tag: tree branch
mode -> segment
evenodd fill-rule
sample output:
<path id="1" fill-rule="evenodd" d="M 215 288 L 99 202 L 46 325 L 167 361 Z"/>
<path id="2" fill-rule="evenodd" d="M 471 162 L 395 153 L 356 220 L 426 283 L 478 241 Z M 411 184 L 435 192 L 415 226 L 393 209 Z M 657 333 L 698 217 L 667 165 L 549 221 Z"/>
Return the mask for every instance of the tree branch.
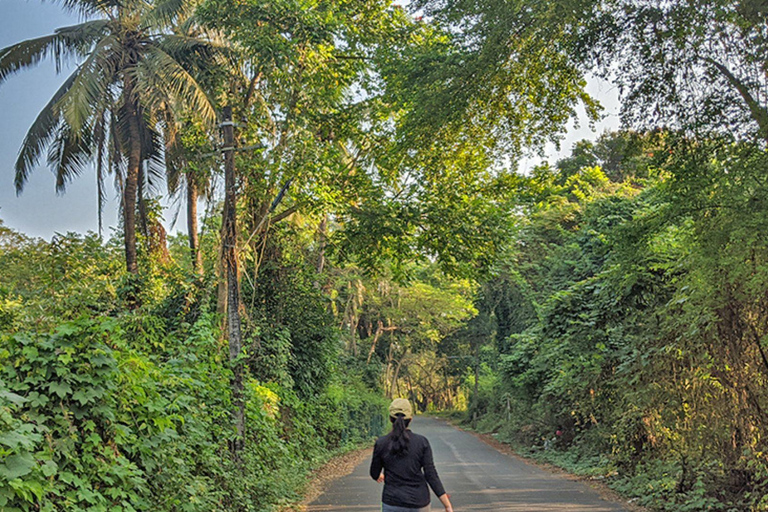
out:
<path id="1" fill-rule="evenodd" d="M 768 141 L 768 110 L 760 105 L 750 92 L 746 84 L 733 74 L 727 67 L 711 58 L 704 58 L 705 61 L 713 65 L 739 93 L 750 110 L 751 116 L 758 125 L 761 137 Z"/>
<path id="2" fill-rule="evenodd" d="M 268 219 L 272 222 L 278 222 L 298 210 L 301 205 L 298 203 L 287 209 L 271 219 L 270 220 L 270 215 L 283 199 L 286 192 L 293 180 L 293 178 L 287 180 L 273 201 L 266 213 L 259 222 L 244 245 L 248 245 L 255 235 L 261 231 Z"/>

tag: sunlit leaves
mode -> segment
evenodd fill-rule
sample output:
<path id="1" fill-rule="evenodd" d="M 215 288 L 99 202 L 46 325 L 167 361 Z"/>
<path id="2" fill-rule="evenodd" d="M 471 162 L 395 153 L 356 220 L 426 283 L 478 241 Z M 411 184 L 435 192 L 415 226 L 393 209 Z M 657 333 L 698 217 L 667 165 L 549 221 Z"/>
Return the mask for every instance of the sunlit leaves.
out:
<path id="1" fill-rule="evenodd" d="M 394 44 L 389 51 L 393 56 L 385 62 L 383 75 L 392 87 L 388 92 L 405 107 L 403 137 L 421 144 L 433 137 L 451 136 L 453 132 L 464 132 L 482 146 L 502 148 L 513 153 L 530 146 L 537 147 L 549 140 L 556 140 L 566 121 L 575 115 L 575 106 L 582 103 L 591 119 L 597 118 L 598 106 L 584 91 L 584 69 L 579 52 L 575 51 L 575 43 L 594 3 L 589 1 L 528 3 L 524 2 L 425 2 L 415 2 L 427 12 L 422 26 L 418 24 L 401 44 Z"/>

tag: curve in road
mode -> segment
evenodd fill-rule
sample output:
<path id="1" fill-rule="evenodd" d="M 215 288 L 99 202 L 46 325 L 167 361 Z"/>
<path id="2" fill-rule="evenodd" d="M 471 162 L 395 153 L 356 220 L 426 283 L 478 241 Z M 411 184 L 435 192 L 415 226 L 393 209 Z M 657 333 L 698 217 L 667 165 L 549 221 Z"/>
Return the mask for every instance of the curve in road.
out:
<path id="1" fill-rule="evenodd" d="M 441 420 L 418 416 L 412 421 L 411 430 L 427 437 L 431 443 L 438 472 L 451 499 L 456 512 L 482 511 L 505 512 L 618 512 L 628 510 L 619 504 L 607 501 L 584 483 L 570 480 L 563 476 L 551 473 L 499 452 L 470 434 L 458 430 Z M 369 460 L 365 460 L 349 475 L 333 482 L 323 494 L 308 506 L 308 512 L 380 512 L 381 486 L 368 476 Z M 432 509 L 436 512 L 444 510 L 433 494 Z"/>

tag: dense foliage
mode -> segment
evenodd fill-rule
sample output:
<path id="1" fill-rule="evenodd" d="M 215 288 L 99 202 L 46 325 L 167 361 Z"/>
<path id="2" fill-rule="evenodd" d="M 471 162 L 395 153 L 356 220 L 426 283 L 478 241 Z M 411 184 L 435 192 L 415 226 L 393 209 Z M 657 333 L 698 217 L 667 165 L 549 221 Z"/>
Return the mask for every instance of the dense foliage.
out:
<path id="1" fill-rule="evenodd" d="M 601 169 L 597 157 L 588 158 L 576 173 L 571 167 L 576 154 L 552 168 L 544 167 L 530 181 L 537 194 L 506 264 L 515 274 L 492 283 L 508 291 L 489 307 L 496 320 L 498 345 L 490 349 L 499 362 L 480 376 L 480 390 L 472 405 L 480 415 L 477 426 L 495 431 L 524 450 L 588 475 L 608 477 L 616 488 L 657 510 L 766 510 L 768 485 L 765 437 L 767 397 L 764 392 L 768 368 L 765 344 L 765 273 L 761 270 L 766 246 L 763 202 L 768 191 L 761 176 L 765 163 L 764 151 L 719 140 L 697 143 L 662 132 L 646 135 L 640 152 L 626 152 L 612 182 Z M 631 133 L 604 137 L 597 146 L 625 148 L 638 136 Z M 526 312 L 505 338 L 499 334 L 511 311 Z"/>
<path id="2" fill-rule="evenodd" d="M 304 472 L 336 450 L 369 439 L 383 428 L 382 401 L 375 389 L 363 385 L 358 374 L 339 362 L 341 348 L 332 315 L 305 289 L 266 275 L 262 283 L 276 287 L 271 307 L 287 312 L 287 317 L 268 315 L 269 322 L 258 320 L 273 311 L 254 307 L 254 339 L 247 352 L 253 372 L 247 383 L 248 447 L 237 462 L 231 459 L 228 444 L 231 440 L 229 379 L 231 374 L 209 290 L 171 264 L 141 274 L 142 308 L 128 313 L 122 293 L 128 279 L 119 262 L 119 241 L 103 246 L 95 236 L 60 235 L 50 243 L 29 239 L 3 227 L 0 259 L 3 269 L 0 317 L 3 327 L 0 382 L 1 435 L 0 498 L 3 510 L 215 510 L 228 509 L 264 511 L 274 504 L 291 500 L 303 484 Z"/>

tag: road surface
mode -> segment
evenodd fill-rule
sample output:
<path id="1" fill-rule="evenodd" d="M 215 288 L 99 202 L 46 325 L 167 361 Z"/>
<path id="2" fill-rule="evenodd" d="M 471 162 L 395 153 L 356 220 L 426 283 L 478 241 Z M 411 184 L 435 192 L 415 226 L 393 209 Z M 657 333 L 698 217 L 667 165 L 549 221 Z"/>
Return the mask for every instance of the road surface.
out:
<path id="1" fill-rule="evenodd" d="M 494 512 L 622 512 L 627 510 L 620 505 L 604 500 L 586 484 L 570 480 L 560 475 L 550 473 L 512 457 L 500 453 L 470 434 L 457 430 L 444 421 L 432 418 L 415 417 L 411 425 L 412 430 L 427 437 L 431 443 L 437 469 L 446 490 L 450 494 L 455 512 L 483 511 Z M 380 512 L 381 486 L 368 476 L 369 460 L 365 460 L 349 475 L 333 482 L 322 495 L 309 505 L 308 512 Z M 442 505 L 433 494 L 432 512 L 443 512 Z"/>

